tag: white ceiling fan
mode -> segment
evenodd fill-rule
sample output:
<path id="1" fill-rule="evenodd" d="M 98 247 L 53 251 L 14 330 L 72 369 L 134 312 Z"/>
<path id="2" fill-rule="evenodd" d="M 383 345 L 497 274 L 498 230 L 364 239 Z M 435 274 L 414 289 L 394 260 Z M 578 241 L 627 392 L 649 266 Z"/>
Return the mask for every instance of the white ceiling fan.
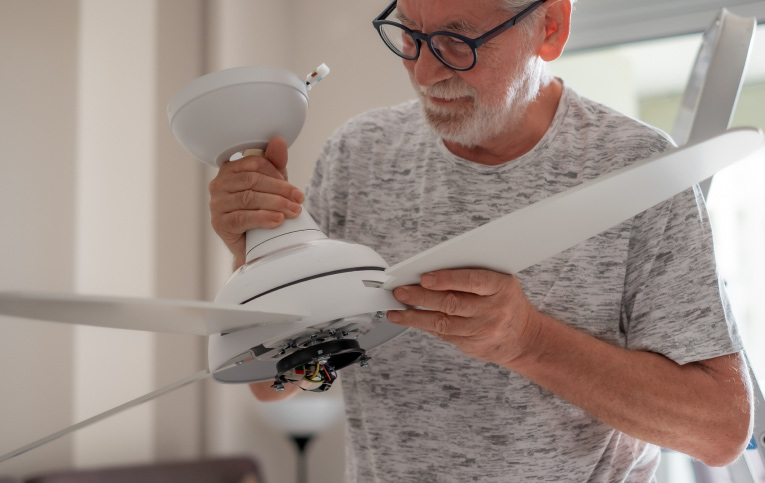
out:
<path id="1" fill-rule="evenodd" d="M 0 457 L 0 462 L 142 402 L 211 374 L 218 382 L 239 383 L 273 380 L 276 391 L 286 383 L 309 376 L 321 391 L 329 388 L 337 376 L 336 371 L 352 363 L 366 364 L 366 351 L 394 338 L 405 329 L 385 320 L 385 311 L 404 307 L 391 296 L 392 287 L 418 282 L 420 273 L 439 268 L 478 267 L 509 273 L 518 272 L 583 241 L 712 176 L 715 172 L 761 148 L 763 136 L 758 129 L 740 128 L 689 145 L 665 155 L 643 161 L 588 182 L 503 217 L 391 267 L 371 249 L 354 243 L 327 239 L 306 212 L 275 230 L 254 230 L 247 233 L 247 263 L 233 274 L 214 302 L 202 302 L 26 293 L 0 293 L 0 314 L 74 324 L 205 336 L 209 339 L 208 369 Z M 198 159 L 217 167 L 236 153 L 264 148 L 269 139 L 279 134 L 291 145 L 302 127 L 308 105 L 307 86 L 327 73 L 319 70 L 306 83 L 288 71 L 269 67 L 241 67 L 204 76 L 187 85 L 174 96 L 168 108 L 171 125 L 180 143 Z M 579 213 L 598 213 L 582 219 Z M 252 112 L 268 113 L 253 119 Z"/>

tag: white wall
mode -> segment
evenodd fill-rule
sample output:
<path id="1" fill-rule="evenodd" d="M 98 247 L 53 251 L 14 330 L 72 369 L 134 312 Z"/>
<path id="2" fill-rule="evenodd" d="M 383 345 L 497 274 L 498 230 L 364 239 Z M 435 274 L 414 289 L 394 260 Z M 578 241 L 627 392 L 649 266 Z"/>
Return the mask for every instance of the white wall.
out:
<path id="1" fill-rule="evenodd" d="M 78 17 L 76 0 L 64 0 L 47 4 L 25 0 L 4 0 L 0 9 L 0 227 L 0 290 L 27 289 L 70 291 L 74 288 L 74 242 L 76 142 L 76 114 Z M 32 323 L 0 317 L 0 455 L 69 424 L 73 405 L 72 390 L 73 333 L 72 328 L 41 323 Z M 0 465 L 0 473 L 21 473 L 36 468 L 43 470 L 69 464 L 73 453 L 71 440 L 65 439 Z"/>
<path id="2" fill-rule="evenodd" d="M 203 1 L 184 0 L 85 0 L 55 1 L 3 0 L 0 17 L 0 90 L 3 94 L 0 115 L 0 219 L 4 232 L 0 240 L 0 289 L 56 290 L 119 295 L 200 298 L 202 291 L 202 212 L 205 208 L 201 166 L 178 149 L 167 126 L 163 105 L 176 88 L 202 73 Z M 0 404 L 0 454 L 200 369 L 205 363 L 200 339 L 175 336 L 156 336 L 117 330 L 72 328 L 41 322 L 2 319 L 0 323 L 0 383 L 4 389 Z M 53 469 L 197 457 L 203 450 L 202 393 L 199 385 L 132 410 L 1 465 L 0 474 L 27 475 Z"/>
<path id="3" fill-rule="evenodd" d="M 154 99 L 156 16 L 151 0 L 135 0 L 132 4 L 80 0 L 79 100 L 78 121 L 79 152 L 77 169 L 76 290 L 81 293 L 149 297 L 154 294 L 153 266 L 156 260 L 152 226 L 154 222 L 154 123 L 150 122 Z M 74 420 L 79 421 L 151 391 L 153 384 L 152 369 L 155 365 L 153 333 L 86 327 L 75 327 L 75 397 Z M 128 463 L 150 459 L 155 451 L 152 435 L 154 409 L 151 402 L 73 434 L 76 464 L 90 466 L 105 462 Z"/>
<path id="4" fill-rule="evenodd" d="M 201 166 L 178 148 L 168 128 L 164 106 L 174 90 L 202 71 L 202 3 L 195 2 L 143 0 L 121 1 L 80 0 L 80 58 L 77 256 L 77 288 L 78 292 L 147 297 L 199 298 L 202 263 L 200 213 L 202 206 Z M 75 421 L 148 392 L 205 366 L 200 339 L 80 327 L 76 328 Z M 75 464 L 88 466 L 196 456 L 201 452 L 201 388 L 192 386 L 75 434 Z"/>
<path id="5" fill-rule="evenodd" d="M 204 235 L 211 230 L 205 220 L 207 210 L 207 196 L 204 167 L 181 148 L 170 131 L 166 111 L 166 103 L 175 91 L 186 83 L 204 73 L 206 59 L 205 46 L 207 40 L 206 19 L 207 2 L 203 0 L 162 0 L 156 2 L 158 38 L 156 64 L 154 118 L 157 134 L 153 158 L 156 172 L 154 225 L 157 256 L 161 261 L 155 267 L 156 296 L 180 299 L 204 299 L 206 266 Z M 156 401 L 155 434 L 156 457 L 161 460 L 186 459 L 202 455 L 205 447 L 204 389 L 202 384 L 194 384 L 161 397 Z M 155 342 L 155 356 L 161 363 L 154 369 L 157 385 L 170 383 L 206 366 L 206 340 L 202 338 L 157 334 Z"/>

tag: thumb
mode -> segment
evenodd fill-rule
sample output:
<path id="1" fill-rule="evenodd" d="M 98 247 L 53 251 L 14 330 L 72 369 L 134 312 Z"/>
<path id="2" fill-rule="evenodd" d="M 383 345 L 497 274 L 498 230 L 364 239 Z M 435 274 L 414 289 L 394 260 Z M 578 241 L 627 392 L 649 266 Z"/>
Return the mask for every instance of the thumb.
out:
<path id="1" fill-rule="evenodd" d="M 287 171 L 286 167 L 288 159 L 287 143 L 282 137 L 275 137 L 270 140 L 265 152 L 265 156 L 277 169 L 281 173 L 285 180 L 287 180 Z"/>

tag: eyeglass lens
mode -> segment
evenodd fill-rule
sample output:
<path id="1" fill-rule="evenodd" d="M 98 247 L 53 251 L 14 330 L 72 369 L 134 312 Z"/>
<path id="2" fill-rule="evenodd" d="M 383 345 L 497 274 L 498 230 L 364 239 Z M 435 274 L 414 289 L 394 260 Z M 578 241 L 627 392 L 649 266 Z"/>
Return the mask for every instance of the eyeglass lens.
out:
<path id="1" fill-rule="evenodd" d="M 437 57 L 451 67 L 459 69 L 469 68 L 474 63 L 474 53 L 472 48 L 459 38 L 444 34 L 438 34 L 431 37 L 430 46 Z M 409 32 L 395 25 L 389 24 L 382 24 L 381 29 L 383 38 L 391 49 L 401 57 L 410 60 L 417 58 L 418 54 L 416 42 Z"/>

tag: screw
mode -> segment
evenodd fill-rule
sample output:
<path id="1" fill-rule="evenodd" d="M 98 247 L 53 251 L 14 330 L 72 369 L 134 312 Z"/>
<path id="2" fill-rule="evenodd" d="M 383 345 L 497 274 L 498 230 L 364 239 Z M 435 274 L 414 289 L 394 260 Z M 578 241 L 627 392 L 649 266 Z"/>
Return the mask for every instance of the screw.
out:
<path id="1" fill-rule="evenodd" d="M 243 361 L 237 361 L 235 364 L 238 366 L 242 365 L 243 363 Z"/>
<path id="2" fill-rule="evenodd" d="M 278 392 L 281 392 L 285 389 L 282 383 L 277 381 L 270 387 L 274 389 Z"/>
<path id="3" fill-rule="evenodd" d="M 370 358 L 365 356 L 360 361 L 360 367 L 363 368 L 367 368 L 369 367 L 369 363 L 367 362 L 371 359 Z"/>
<path id="4" fill-rule="evenodd" d="M 385 314 L 381 311 L 378 311 L 375 315 L 376 318 L 378 319 L 382 319 L 384 315 Z"/>

